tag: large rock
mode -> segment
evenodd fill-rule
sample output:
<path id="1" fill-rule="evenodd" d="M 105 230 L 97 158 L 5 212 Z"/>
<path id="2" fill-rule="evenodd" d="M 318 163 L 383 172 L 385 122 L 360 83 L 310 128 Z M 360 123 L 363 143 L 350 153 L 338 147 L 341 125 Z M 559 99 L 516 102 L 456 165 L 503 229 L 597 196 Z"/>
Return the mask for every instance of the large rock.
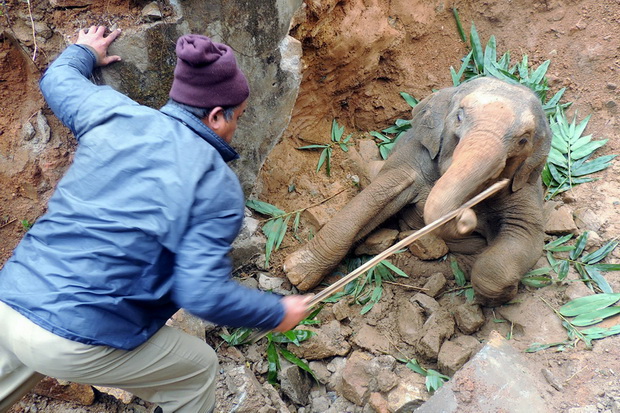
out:
<path id="1" fill-rule="evenodd" d="M 500 335 L 493 331 L 486 346 L 479 352 L 424 404 L 416 410 L 416 413 L 493 413 L 497 412 L 514 413 L 545 413 L 550 411 L 541 393 L 550 388 L 548 384 L 538 380 L 527 364 L 527 360 Z"/>
<path id="2" fill-rule="evenodd" d="M 103 82 L 112 86 L 141 103 L 158 108 L 167 101 L 176 61 L 175 48 L 176 39 L 182 34 L 193 33 L 208 35 L 214 40 L 228 44 L 235 50 L 238 63 L 248 78 L 251 90 L 250 101 L 243 120 L 239 125 L 233 145 L 241 155 L 241 159 L 231 164 L 239 176 L 247 197 L 255 185 L 256 177 L 268 154 L 278 141 L 289 122 L 301 80 L 301 43 L 287 35 L 293 14 L 300 6 L 303 0 L 271 0 L 256 2 L 233 2 L 221 0 L 206 2 L 200 0 L 172 1 L 174 13 L 164 21 L 141 25 L 135 28 L 123 28 L 123 34 L 110 46 L 110 54 L 119 54 L 124 60 L 102 69 Z"/>

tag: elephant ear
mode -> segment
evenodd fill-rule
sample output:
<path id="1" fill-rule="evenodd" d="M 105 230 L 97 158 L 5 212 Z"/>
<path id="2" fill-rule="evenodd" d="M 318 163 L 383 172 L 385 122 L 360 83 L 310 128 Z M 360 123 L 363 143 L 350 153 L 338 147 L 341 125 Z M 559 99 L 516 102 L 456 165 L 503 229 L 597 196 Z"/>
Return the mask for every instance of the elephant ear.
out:
<path id="1" fill-rule="evenodd" d="M 542 108 L 539 109 L 541 113 L 537 118 L 537 125 L 536 132 L 534 136 L 534 150 L 531 156 L 526 159 L 515 172 L 511 188 L 513 192 L 517 191 L 525 186 L 526 183 L 535 184 L 541 175 L 551 146 L 552 133 Z"/>
<path id="2" fill-rule="evenodd" d="M 436 92 L 424 99 L 416 105 L 412 112 L 412 124 L 416 130 L 415 133 L 418 136 L 421 143 L 429 152 L 431 159 L 435 159 L 440 151 L 441 145 L 441 138 L 446 117 L 450 109 L 450 102 L 456 90 L 455 88 L 447 88 Z"/>

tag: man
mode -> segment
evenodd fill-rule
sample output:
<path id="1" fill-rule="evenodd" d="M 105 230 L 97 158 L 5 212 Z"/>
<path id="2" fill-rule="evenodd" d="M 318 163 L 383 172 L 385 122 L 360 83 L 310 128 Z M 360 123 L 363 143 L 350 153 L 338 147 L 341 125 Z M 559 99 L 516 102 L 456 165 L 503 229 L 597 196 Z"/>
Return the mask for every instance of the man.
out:
<path id="1" fill-rule="evenodd" d="M 167 319 L 180 308 L 217 324 L 287 331 L 307 316 L 306 296 L 282 296 L 244 288 L 230 279 L 231 263 L 227 255 L 243 220 L 244 202 L 240 183 L 226 162 L 239 157 L 229 145 L 250 96 L 247 80 L 237 66 L 231 48 L 199 35 L 183 35 L 176 44 L 177 61 L 169 102 L 159 111 L 140 105 L 107 86 L 96 86 L 88 80 L 94 68 L 121 60 L 107 54 L 108 47 L 121 32 L 115 31 L 105 37 L 105 26 L 80 31 L 76 44 L 69 46 L 49 68 L 41 80 L 41 90 L 52 111 L 73 131 L 79 143 L 73 162 L 49 202 L 48 212 L 41 217 L 20 243 L 0 273 L 0 412 L 5 412 L 44 375 L 76 382 L 121 388 L 158 405 L 165 412 L 207 413 L 214 410 L 217 360 L 214 350 L 201 340 L 164 325 Z"/>

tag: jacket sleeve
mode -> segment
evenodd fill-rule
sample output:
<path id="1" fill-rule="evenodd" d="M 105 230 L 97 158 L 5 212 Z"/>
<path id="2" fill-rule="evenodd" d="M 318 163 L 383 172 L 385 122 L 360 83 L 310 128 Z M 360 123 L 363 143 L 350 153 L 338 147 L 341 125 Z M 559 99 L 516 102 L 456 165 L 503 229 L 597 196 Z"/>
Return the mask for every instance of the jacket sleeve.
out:
<path id="1" fill-rule="evenodd" d="M 79 141 L 83 133 L 104 122 L 110 114 L 110 110 L 122 103 L 127 104 L 136 104 L 127 97 L 115 91 L 108 86 L 102 86 L 96 85 L 89 79 L 96 65 L 96 56 L 87 46 L 74 44 L 68 47 L 48 68 L 40 81 L 40 86 L 43 96 L 54 113 L 74 134 Z"/>
<path id="2" fill-rule="evenodd" d="M 238 197 L 214 196 L 213 192 L 208 196 L 198 196 L 192 211 L 211 211 L 197 216 L 195 212 L 187 225 L 187 230 L 180 244 L 176 254 L 172 297 L 177 305 L 198 316 L 216 324 L 234 327 L 249 327 L 265 329 L 272 329 L 282 322 L 284 315 L 284 308 L 280 301 L 279 295 L 242 286 L 231 278 L 232 264 L 228 254 L 243 217 L 243 196 L 240 192 Z M 222 187 L 233 192 L 236 188 L 235 184 L 222 182 Z"/>

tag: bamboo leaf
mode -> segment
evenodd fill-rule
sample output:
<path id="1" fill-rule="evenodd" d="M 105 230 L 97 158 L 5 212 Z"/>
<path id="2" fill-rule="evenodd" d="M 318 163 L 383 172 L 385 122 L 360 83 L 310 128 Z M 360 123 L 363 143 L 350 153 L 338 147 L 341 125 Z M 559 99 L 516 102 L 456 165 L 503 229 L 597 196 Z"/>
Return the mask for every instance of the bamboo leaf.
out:
<path id="1" fill-rule="evenodd" d="M 540 267 L 542 268 L 535 269 L 530 271 L 523 276 L 525 277 L 530 277 L 544 275 L 548 275 L 552 269 L 551 267 Z"/>
<path id="2" fill-rule="evenodd" d="M 614 294 L 595 294 L 578 298 L 570 301 L 559 308 L 559 313 L 566 317 L 573 317 L 600 309 L 608 307 L 620 300 L 620 293 L 616 293 Z"/>
<path id="3" fill-rule="evenodd" d="M 594 268 L 586 265 L 584 268 L 585 271 L 592 280 L 596 283 L 603 293 L 613 293 L 613 290 L 607 281 L 604 277 L 601 272 Z"/>
<path id="4" fill-rule="evenodd" d="M 576 260 L 581 254 L 584 250 L 587 243 L 588 237 L 588 231 L 585 231 L 584 233 L 577 238 L 575 245 L 575 249 L 570 252 L 569 257 L 572 260 Z"/>
<path id="5" fill-rule="evenodd" d="M 569 270 L 569 262 L 565 260 L 562 260 L 559 265 L 558 269 L 558 278 L 561 282 L 562 281 L 567 277 Z"/>
<path id="6" fill-rule="evenodd" d="M 450 259 L 450 264 L 454 277 L 455 275 L 455 280 L 458 286 L 463 287 L 466 283 L 466 279 L 465 274 L 459 266 L 458 263 L 455 258 L 451 256 Z"/>
<path id="7" fill-rule="evenodd" d="M 545 250 L 549 250 L 549 248 L 557 247 L 558 246 L 566 242 L 572 238 L 574 234 L 568 234 L 546 244 L 544 247 Z"/>
<path id="8" fill-rule="evenodd" d="M 317 382 L 318 380 L 314 373 L 307 363 L 302 360 L 295 355 L 291 352 L 284 348 L 279 349 L 284 358 L 310 374 Z"/>
<path id="9" fill-rule="evenodd" d="M 419 103 L 418 100 L 413 97 L 409 94 L 405 92 L 400 92 L 400 96 L 413 108 L 414 107 Z"/>
<path id="10" fill-rule="evenodd" d="M 553 282 L 549 276 L 540 275 L 538 276 L 531 276 L 525 277 L 521 279 L 521 283 L 527 286 L 535 288 L 542 288 L 551 285 Z"/>
<path id="11" fill-rule="evenodd" d="M 291 217 L 292 216 L 288 215 L 280 226 L 278 230 L 278 235 L 275 243 L 273 251 L 277 251 L 279 248 L 283 240 L 285 235 L 288 228 L 288 223 Z"/>
<path id="12" fill-rule="evenodd" d="M 572 324 L 576 326 L 587 326 L 595 324 L 600 322 L 607 318 L 615 315 L 620 314 L 620 306 L 616 306 L 614 307 L 609 307 L 597 310 L 587 313 L 579 315 L 572 320 Z"/>
<path id="13" fill-rule="evenodd" d="M 409 276 L 402 270 L 387 260 L 384 260 L 380 262 L 393 272 L 402 277 L 408 278 Z"/>
<path id="14" fill-rule="evenodd" d="M 293 225 L 293 232 L 297 234 L 298 230 L 300 222 L 301 211 L 300 211 L 295 214 L 295 217 Z"/>
<path id="15" fill-rule="evenodd" d="M 604 245 L 600 248 L 594 251 L 583 256 L 580 261 L 586 264 L 594 264 L 602 260 L 614 250 L 618 245 L 619 241 L 612 240 Z"/>
<path id="16" fill-rule="evenodd" d="M 271 216 L 275 217 L 286 214 L 284 213 L 286 212 L 268 203 L 254 199 L 246 201 L 246 206 L 262 214 Z"/>
<path id="17" fill-rule="evenodd" d="M 323 149 L 328 147 L 330 145 L 317 144 L 313 144 L 311 145 L 310 145 L 299 147 L 296 148 L 300 150 L 313 149 Z"/>
<path id="18" fill-rule="evenodd" d="M 268 373 L 268 382 L 272 384 L 277 384 L 277 373 L 280 368 L 279 357 L 277 352 L 276 345 L 271 341 L 270 341 L 267 348 Z"/>

